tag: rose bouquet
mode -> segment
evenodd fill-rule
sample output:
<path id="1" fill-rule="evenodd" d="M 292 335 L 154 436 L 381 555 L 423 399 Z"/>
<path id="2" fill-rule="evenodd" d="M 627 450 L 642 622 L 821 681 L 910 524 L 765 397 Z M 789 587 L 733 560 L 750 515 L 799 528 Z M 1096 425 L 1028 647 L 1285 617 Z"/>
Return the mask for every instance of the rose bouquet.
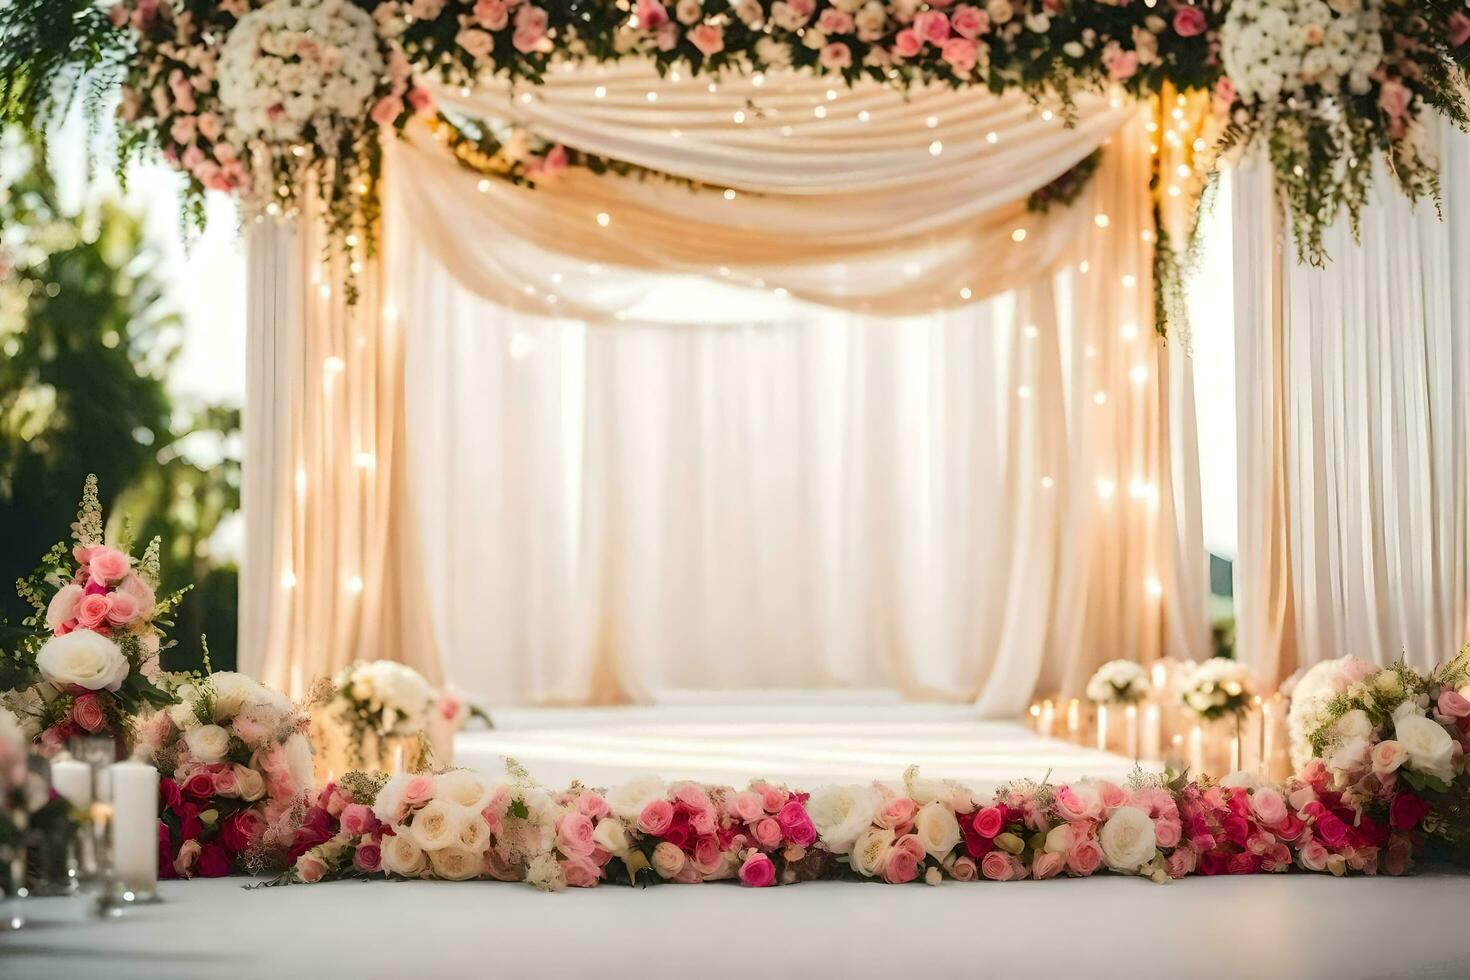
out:
<path id="1" fill-rule="evenodd" d="M 1243 664 L 1228 658 L 1216 657 L 1198 663 L 1186 676 L 1182 685 L 1182 699 L 1185 705 L 1207 720 L 1213 720 L 1230 715 L 1238 716 L 1245 711 L 1251 695 L 1250 688 L 1251 679 L 1249 671 Z"/>
<path id="2" fill-rule="evenodd" d="M 373 813 L 372 804 L 387 781 L 386 775 L 351 772 L 323 788 L 295 831 L 287 855 L 288 868 L 287 879 L 309 883 L 331 878 L 379 876 L 382 871 L 382 842 L 386 825 Z"/>
<path id="3" fill-rule="evenodd" d="M 312 790 L 311 748 L 305 734 L 310 720 L 291 700 L 240 673 L 218 672 L 199 677 L 185 677 L 174 689 L 180 703 L 150 715 L 140 726 L 140 747 L 160 770 L 160 870 L 162 877 L 221 876 L 237 870 L 258 870 L 274 863 L 267 831 L 291 822 Z"/>
<path id="4" fill-rule="evenodd" d="M 1137 662 L 1125 660 L 1113 660 L 1102 665 L 1087 683 L 1085 694 L 1090 701 L 1101 704 L 1135 703 L 1149 696 L 1152 691 L 1148 671 Z"/>
<path id="5" fill-rule="evenodd" d="M 19 593 L 35 610 L 23 623 L 31 632 L 21 644 L 15 674 L 22 682 L 0 698 L 40 740 L 43 750 L 54 753 L 75 736 L 96 735 L 114 738 L 124 753 L 133 736 L 133 716 L 143 710 L 172 703 L 172 697 L 154 684 L 168 616 L 183 593 L 158 599 L 160 541 L 154 538 L 139 561 L 130 556 L 125 544 L 104 545 L 103 518 L 95 476 L 87 477 L 77 520 L 73 525 L 73 545 L 58 544 L 47 553 L 37 571 L 17 584 Z"/>

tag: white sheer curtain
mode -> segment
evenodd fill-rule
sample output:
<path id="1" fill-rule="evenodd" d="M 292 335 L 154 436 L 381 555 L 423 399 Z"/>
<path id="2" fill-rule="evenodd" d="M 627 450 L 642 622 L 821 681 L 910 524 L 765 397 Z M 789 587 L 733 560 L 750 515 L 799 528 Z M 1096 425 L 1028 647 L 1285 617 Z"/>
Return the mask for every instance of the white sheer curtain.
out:
<path id="1" fill-rule="evenodd" d="M 1429 667 L 1470 639 L 1470 279 L 1470 140 L 1447 123 L 1442 126 L 1443 221 L 1427 202 L 1414 209 L 1382 174 L 1377 199 L 1364 215 L 1360 245 L 1345 226 L 1334 228 L 1326 241 L 1332 261 L 1324 270 L 1297 265 L 1287 243 L 1284 255 L 1268 220 L 1272 188 L 1258 165 L 1239 168 L 1235 193 L 1241 491 L 1240 633 L 1242 653 L 1268 675 L 1285 675 L 1297 666 L 1350 653 L 1383 664 L 1404 655 L 1414 666 Z"/>

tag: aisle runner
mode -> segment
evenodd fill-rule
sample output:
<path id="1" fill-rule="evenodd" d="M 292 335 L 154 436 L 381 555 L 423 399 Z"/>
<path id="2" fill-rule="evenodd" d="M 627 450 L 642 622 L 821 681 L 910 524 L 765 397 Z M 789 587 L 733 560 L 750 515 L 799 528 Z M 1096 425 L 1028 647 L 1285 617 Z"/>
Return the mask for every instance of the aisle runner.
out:
<path id="1" fill-rule="evenodd" d="M 803 695 L 783 692 L 770 697 L 750 693 L 741 698 L 685 695 L 654 707 L 558 709 L 503 709 L 495 712 L 496 730 L 462 732 L 455 741 L 455 763 L 500 778 L 505 755 L 514 758 L 545 786 L 565 786 L 574 778 L 593 786 L 612 786 L 644 774 L 743 786 L 753 775 L 798 786 L 897 779 L 906 767 L 916 763 L 927 775 L 955 779 L 986 793 L 1013 779 L 1040 779 L 1050 771 L 1054 782 L 1092 776 L 1124 783 L 1134 764 L 1122 757 L 1043 738 L 1016 722 L 978 719 L 970 705 L 907 703 L 883 694 Z"/>

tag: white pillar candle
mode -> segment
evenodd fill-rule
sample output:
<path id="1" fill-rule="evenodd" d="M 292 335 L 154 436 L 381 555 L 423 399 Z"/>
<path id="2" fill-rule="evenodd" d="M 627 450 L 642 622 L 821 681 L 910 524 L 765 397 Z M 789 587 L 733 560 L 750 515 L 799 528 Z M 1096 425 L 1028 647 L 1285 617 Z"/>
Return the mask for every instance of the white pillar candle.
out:
<path id="1" fill-rule="evenodd" d="M 158 773 L 152 765 L 134 761 L 124 761 L 111 766 L 112 820 L 112 865 L 117 884 L 123 888 L 144 895 L 152 894 L 156 887 L 158 851 Z"/>
<path id="2" fill-rule="evenodd" d="M 1139 744 L 1138 710 L 1136 705 L 1128 704 L 1125 710 L 1125 745 L 1128 756 L 1136 760 L 1139 756 L 1140 742 Z"/>
<path id="3" fill-rule="evenodd" d="M 1262 701 L 1261 710 L 1261 775 L 1267 779 L 1271 778 L 1273 765 L 1274 739 L 1273 725 L 1274 727 L 1273 696 L 1271 700 Z"/>
<path id="4" fill-rule="evenodd" d="M 1190 728 L 1188 749 L 1189 753 L 1190 777 L 1196 779 L 1204 774 L 1204 734 L 1200 724 L 1195 724 Z"/>
<path id="5" fill-rule="evenodd" d="M 1162 739 L 1160 706 L 1156 704 L 1150 704 L 1145 707 L 1143 733 L 1142 757 L 1151 760 L 1162 760 Z"/>
<path id="6" fill-rule="evenodd" d="M 1107 729 L 1108 723 L 1108 710 L 1106 705 L 1099 704 L 1097 711 L 1097 749 L 1106 751 L 1108 747 Z"/>
<path id="7" fill-rule="evenodd" d="M 74 809 L 84 810 L 92 804 L 92 768 L 83 762 L 68 758 L 59 758 L 52 762 L 50 767 L 52 786 L 58 794 L 69 802 Z"/>
<path id="8" fill-rule="evenodd" d="M 1055 708 L 1053 703 L 1050 699 L 1043 701 L 1039 723 L 1039 733 L 1044 737 L 1049 737 L 1053 735 L 1055 720 Z"/>
<path id="9" fill-rule="evenodd" d="M 1068 740 L 1076 744 L 1081 737 L 1080 726 L 1080 703 L 1078 699 L 1074 698 L 1068 702 L 1067 715 Z"/>

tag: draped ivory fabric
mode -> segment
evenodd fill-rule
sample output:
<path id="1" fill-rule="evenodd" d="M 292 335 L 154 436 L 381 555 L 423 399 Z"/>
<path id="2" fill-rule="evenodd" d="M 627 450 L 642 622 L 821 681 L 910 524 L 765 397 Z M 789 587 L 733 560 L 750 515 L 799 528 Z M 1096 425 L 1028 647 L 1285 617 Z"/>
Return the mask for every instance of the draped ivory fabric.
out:
<path id="1" fill-rule="evenodd" d="M 1014 714 L 1038 686 L 1076 691 L 1103 659 L 1206 655 L 1198 479 L 1187 352 L 1157 344 L 1153 331 L 1148 143 L 1136 110 L 1084 103 L 1077 129 L 1044 120 L 1023 103 L 976 93 L 839 91 L 809 78 L 667 83 L 630 69 L 553 77 L 544 90 L 440 97 L 474 116 L 527 120 L 549 138 L 736 190 L 736 195 L 573 174 L 531 190 L 468 174 L 423 134 L 394 146 L 388 207 L 391 295 L 407 337 L 408 436 L 429 593 L 446 674 L 471 692 L 497 700 L 583 703 L 646 700 L 665 687 L 894 685 L 909 695 L 975 699 L 986 713 Z M 1024 197 L 1106 142 L 1102 168 L 1082 200 L 1043 217 L 1025 212 Z"/>
<path id="2" fill-rule="evenodd" d="M 365 266 L 360 303 L 349 307 L 340 288 L 341 264 L 322 264 L 323 246 L 314 221 L 253 224 L 248 230 L 249 290 L 243 510 L 248 531 L 241 580 L 240 669 L 296 697 L 305 693 L 315 678 L 332 675 L 356 659 L 392 658 L 404 661 L 437 681 L 440 674 L 419 573 L 403 450 L 403 339 L 381 297 L 378 265 Z"/>
<path id="3" fill-rule="evenodd" d="M 569 145 L 714 185 L 715 190 L 570 172 L 535 189 L 477 178 L 421 130 L 389 145 L 381 267 L 369 267 L 363 302 L 348 309 L 310 231 L 270 225 L 253 229 L 247 558 L 242 666 L 291 691 L 359 656 L 403 659 L 491 700 L 580 703 L 649 700 L 663 687 L 881 685 L 914 695 L 974 699 L 985 713 L 1014 715 L 1038 687 L 1076 691 L 1103 659 L 1205 655 L 1199 495 L 1187 353 L 1153 338 L 1148 140 L 1138 109 L 1084 98 L 1073 129 L 1016 99 L 935 89 L 901 95 L 869 85 L 837 92 L 806 76 L 691 83 L 632 67 L 553 75 L 544 89 L 439 94 L 453 109 L 534 128 Z M 1038 216 L 1025 197 L 1102 146 L 1102 167 L 1080 201 Z"/>
<path id="4" fill-rule="evenodd" d="M 1443 221 L 1428 202 L 1413 208 L 1382 173 L 1377 198 L 1364 215 L 1360 244 L 1340 225 L 1325 241 L 1332 260 L 1324 270 L 1301 266 L 1274 244 L 1277 237 L 1262 217 L 1270 206 L 1271 184 L 1258 165 L 1241 167 L 1235 197 L 1241 475 L 1239 601 L 1241 651 L 1270 681 L 1300 666 L 1347 654 L 1386 664 L 1403 655 L 1413 666 L 1428 668 L 1470 640 L 1470 280 L 1470 140 L 1447 123 L 1442 127 Z"/>

